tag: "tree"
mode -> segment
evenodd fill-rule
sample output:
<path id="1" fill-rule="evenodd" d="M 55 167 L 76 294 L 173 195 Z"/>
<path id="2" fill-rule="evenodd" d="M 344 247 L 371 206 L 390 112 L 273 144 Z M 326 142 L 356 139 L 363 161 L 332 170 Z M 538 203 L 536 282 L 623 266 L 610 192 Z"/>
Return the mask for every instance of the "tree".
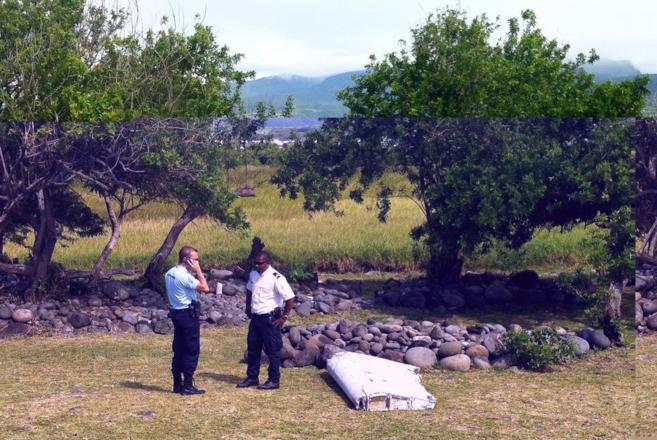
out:
<path id="1" fill-rule="evenodd" d="M 582 65 L 595 61 L 598 57 L 593 49 L 588 56 L 579 53 L 573 61 L 568 61 L 569 46 L 547 39 L 536 26 L 535 14 L 528 10 L 521 13 L 522 23 L 514 18 L 509 20 L 507 33 L 504 39 L 494 44 L 490 43 L 493 33 L 500 26 L 483 15 L 468 22 L 464 12 L 446 10 L 439 13 L 429 15 L 425 23 L 412 30 L 412 42 L 398 53 L 391 53 L 379 61 L 372 55 L 365 74 L 357 78 L 354 86 L 341 91 L 338 96 L 353 116 L 378 117 L 591 117 L 640 116 L 647 96 L 648 76 L 640 76 L 628 82 L 595 84 L 594 76 L 582 70 Z"/>
<path id="2" fill-rule="evenodd" d="M 373 57 L 366 73 L 338 95 L 350 111 L 347 121 L 325 124 L 324 130 L 292 148 L 276 181 L 284 193 L 294 196 L 303 191 L 306 209 L 329 209 L 351 176 L 360 174 L 362 187 L 368 187 L 385 169 L 394 168 L 407 174 L 427 221 L 412 234 L 425 239 L 431 254 L 430 274 L 444 281 L 452 281 L 459 272 L 463 260 L 457 256 L 494 236 L 519 245 L 529 238 L 534 227 L 542 223 L 564 224 L 593 218 L 599 208 L 591 196 L 600 194 L 607 214 L 626 203 L 621 197 L 607 203 L 604 173 L 622 175 L 618 188 L 627 187 L 626 146 L 607 156 L 608 143 L 591 144 L 586 137 L 600 124 L 594 121 L 561 119 L 536 122 L 432 120 L 427 118 L 456 117 L 530 117 L 639 116 L 647 94 L 645 76 L 617 84 L 595 85 L 594 78 L 580 67 L 596 59 L 594 50 L 588 58 L 580 53 L 574 61 L 567 61 L 568 46 L 547 40 L 536 26 L 535 13 L 524 10 L 522 28 L 517 19 L 511 19 L 505 39 L 491 45 L 490 38 L 497 25 L 482 15 L 468 22 L 463 12 L 448 10 L 428 17 L 425 24 L 412 30 L 413 43 L 399 54 L 389 54 L 380 62 Z M 385 215 L 391 190 L 383 188 L 379 202 Z M 362 190 L 351 193 L 352 198 L 361 198 Z M 554 178 L 564 179 L 559 186 L 554 186 Z M 588 169 L 578 165 L 584 159 Z"/>
<path id="3" fill-rule="evenodd" d="M 77 227 L 74 223 L 59 221 L 53 207 L 59 202 L 58 211 L 66 213 L 71 222 L 82 221 L 91 211 L 73 194 L 70 185 L 75 180 L 81 180 L 105 200 L 113 234 L 90 275 L 95 279 L 120 235 L 120 220 L 127 212 L 154 198 L 182 199 L 189 191 L 182 184 L 195 189 L 198 214 L 211 213 L 230 222 L 233 218 L 226 208 L 232 198 L 226 186 L 202 173 L 199 180 L 190 180 L 189 164 L 179 161 L 190 159 L 204 165 L 203 159 L 208 157 L 216 170 L 216 152 L 201 152 L 201 147 L 184 144 L 186 140 L 197 142 L 202 139 L 169 133 L 160 126 L 153 130 L 161 138 L 148 137 L 153 143 L 152 148 L 121 136 L 122 128 L 103 126 L 107 122 L 125 121 L 141 116 L 174 117 L 210 117 L 233 116 L 241 110 L 240 87 L 254 72 L 240 72 L 234 67 L 241 57 L 218 45 L 210 28 L 197 23 L 191 35 L 184 35 L 164 23 L 160 32 L 150 31 L 142 38 L 126 26 L 128 15 L 122 10 L 89 5 L 82 0 L 40 0 L 32 2 L 7 0 L 0 9 L 0 34 L 4 36 L 0 49 L 0 121 L 54 121 L 58 124 L 27 123 L 8 125 L 1 139 L 3 166 L 0 184 L 0 238 L 22 239 L 27 228 L 36 231 L 30 266 L 16 265 L 2 269 L 32 274 L 33 286 L 43 285 L 56 241 L 63 236 L 64 226 Z M 156 171 L 187 179 L 182 181 L 165 174 L 159 175 L 172 186 L 152 185 Z M 183 144 L 172 148 L 169 141 L 179 139 Z M 36 220 L 27 218 L 24 212 L 37 213 Z M 104 123 L 97 126 L 84 125 L 86 121 Z M 119 213 L 113 212 L 112 202 L 118 203 Z M 198 199 L 203 199 L 210 205 L 204 209 Z M 206 140 L 215 137 L 202 129 Z M 181 125 L 176 122 L 171 128 L 176 131 Z M 184 150 L 196 151 L 191 158 Z"/>

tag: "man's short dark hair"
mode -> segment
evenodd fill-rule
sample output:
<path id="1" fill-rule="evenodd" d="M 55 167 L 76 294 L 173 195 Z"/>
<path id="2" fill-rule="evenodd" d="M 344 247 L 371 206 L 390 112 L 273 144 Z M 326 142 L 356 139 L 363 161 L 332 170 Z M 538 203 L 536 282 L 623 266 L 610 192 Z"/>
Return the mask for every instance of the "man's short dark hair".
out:
<path id="1" fill-rule="evenodd" d="M 179 254 L 179 262 L 182 262 L 190 258 L 193 251 L 198 253 L 197 249 L 194 248 L 190 246 L 184 246 L 180 249 Z"/>
<path id="2" fill-rule="evenodd" d="M 267 263 L 271 263 L 271 256 L 268 252 L 264 251 L 261 251 L 256 254 L 255 259 L 256 260 L 260 259 L 261 261 L 263 260 L 267 262 Z"/>

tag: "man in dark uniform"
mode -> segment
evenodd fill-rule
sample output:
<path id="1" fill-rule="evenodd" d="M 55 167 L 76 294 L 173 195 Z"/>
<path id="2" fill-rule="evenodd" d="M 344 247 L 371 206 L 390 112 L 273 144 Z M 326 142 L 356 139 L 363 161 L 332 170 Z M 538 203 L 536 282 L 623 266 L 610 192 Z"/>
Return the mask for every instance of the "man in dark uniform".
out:
<path id="1" fill-rule="evenodd" d="M 195 310 L 198 304 L 197 293 L 208 292 L 209 288 L 200 266 L 198 251 L 190 246 L 184 246 L 179 250 L 179 263 L 165 274 L 165 282 L 170 308 L 170 315 L 174 326 L 172 370 L 173 378 L 173 392 L 185 395 L 202 394 L 206 392 L 195 387 L 193 376 L 197 366 L 200 352 L 200 322 Z"/>
<path id="2" fill-rule="evenodd" d="M 282 340 L 281 329 L 287 320 L 294 304 L 295 295 L 284 276 L 277 272 L 271 265 L 271 256 L 266 252 L 261 252 L 256 255 L 254 262 L 256 269 L 250 273 L 249 280 L 247 284 L 246 313 L 251 320 L 249 326 L 247 341 L 247 377 L 236 387 L 241 388 L 256 386 L 260 389 L 267 390 L 278 389 L 280 385 L 280 354 L 282 347 Z M 262 347 L 269 358 L 268 379 L 264 384 L 259 385 L 259 374 Z"/>

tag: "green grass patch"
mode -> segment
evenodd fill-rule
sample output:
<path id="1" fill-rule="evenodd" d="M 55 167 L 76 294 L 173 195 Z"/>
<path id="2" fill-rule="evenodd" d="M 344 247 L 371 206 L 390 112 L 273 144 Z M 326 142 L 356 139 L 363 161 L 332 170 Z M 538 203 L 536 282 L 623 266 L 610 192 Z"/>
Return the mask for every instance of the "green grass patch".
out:
<path id="1" fill-rule="evenodd" d="M 7 340 L 0 344 L 0 376 L 3 437 L 12 439 L 105 438 L 248 438 L 335 439 L 346 438 L 463 439 L 628 438 L 634 426 L 634 351 L 628 348 L 596 353 L 547 373 L 515 373 L 507 371 L 475 371 L 456 373 L 433 369 L 423 373 L 422 382 L 437 399 L 437 407 L 431 411 L 372 413 L 354 411 L 327 372 L 311 368 L 282 370 L 282 389 L 268 393 L 253 389 L 237 390 L 234 385 L 245 375 L 245 365 L 238 362 L 245 348 L 246 328 L 203 330 L 201 339 L 202 351 L 196 382 L 208 392 L 202 396 L 183 397 L 170 393 L 170 337 L 157 335 L 89 336 L 67 339 L 37 337 Z"/>
<path id="2" fill-rule="evenodd" d="M 246 182 L 256 186 L 257 198 L 239 198 L 234 205 L 244 209 L 251 225 L 250 231 L 242 233 L 228 231 L 220 224 L 205 218 L 199 219 L 185 229 L 177 244 L 188 244 L 200 248 L 204 264 L 225 266 L 248 255 L 253 236 L 261 236 L 278 263 L 291 268 L 332 272 L 359 272 L 371 270 L 398 271 L 420 271 L 427 258 L 427 250 L 409 237 L 410 230 L 423 222 L 423 215 L 414 201 L 406 197 L 394 197 L 388 223 L 380 223 L 376 218 L 373 195 L 374 189 L 368 193 L 364 203 L 360 205 L 346 199 L 336 207 L 345 213 L 340 217 L 330 213 L 318 213 L 311 215 L 302 209 L 302 200 L 281 199 L 276 188 L 267 182 L 274 170 L 267 167 L 250 167 L 247 175 L 241 170 L 231 170 L 229 177 L 231 187 L 238 188 Z M 467 269 L 474 270 L 514 271 L 530 267 L 543 272 L 588 268 L 591 251 L 586 242 L 591 229 L 579 226 L 565 232 L 542 229 L 537 231 L 534 238 L 519 250 L 511 250 L 497 242 L 485 253 L 479 252 L 466 262 Z M 107 267 L 145 268 L 181 211 L 176 204 L 152 203 L 126 217 L 122 230 L 122 236 L 108 262 Z M 90 269 L 109 238 L 109 228 L 103 236 L 77 239 L 73 242 L 61 241 L 56 248 L 54 259 L 68 268 Z M 88 204 L 102 216 L 106 216 L 102 199 L 79 188 Z M 4 247 L 10 257 L 26 258 L 29 250 L 10 243 Z M 386 183 L 397 188 L 408 185 L 403 176 L 391 174 L 385 177 Z"/>

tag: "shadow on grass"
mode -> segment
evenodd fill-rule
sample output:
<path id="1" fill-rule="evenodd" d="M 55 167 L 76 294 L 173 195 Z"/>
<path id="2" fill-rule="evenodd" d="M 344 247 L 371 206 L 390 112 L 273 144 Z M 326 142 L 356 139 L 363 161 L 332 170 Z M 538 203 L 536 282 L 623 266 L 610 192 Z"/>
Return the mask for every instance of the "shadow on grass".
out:
<path id="1" fill-rule="evenodd" d="M 228 374 L 223 374 L 206 372 L 198 373 L 198 376 L 206 379 L 210 379 L 214 380 L 218 382 L 224 382 L 230 384 L 238 384 L 245 378 L 237 376 Z"/>
<path id="2" fill-rule="evenodd" d="M 320 376 L 331 390 L 340 396 L 347 407 L 352 410 L 355 410 L 353 403 L 351 402 L 335 380 L 331 376 L 328 372 L 325 370 L 320 373 Z"/>
<path id="3" fill-rule="evenodd" d="M 138 390 L 155 392 L 159 392 L 172 393 L 171 389 L 167 388 L 163 388 L 158 386 L 142 384 L 142 383 L 130 381 L 125 381 L 120 383 L 120 385 L 126 388 L 134 389 Z"/>

